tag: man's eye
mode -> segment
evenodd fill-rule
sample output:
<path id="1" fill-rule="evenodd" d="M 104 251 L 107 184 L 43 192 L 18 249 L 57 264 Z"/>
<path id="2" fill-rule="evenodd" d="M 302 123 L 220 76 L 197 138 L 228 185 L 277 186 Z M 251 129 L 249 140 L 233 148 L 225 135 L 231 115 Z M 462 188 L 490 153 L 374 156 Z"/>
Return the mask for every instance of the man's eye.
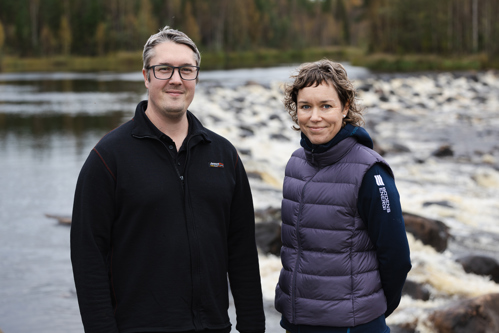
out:
<path id="1" fill-rule="evenodd" d="M 189 74 L 193 73 L 194 69 L 195 68 L 187 67 L 182 67 L 181 70 L 182 73 Z"/>
<path id="2" fill-rule="evenodd" d="M 167 66 L 164 66 L 160 67 L 156 67 L 156 70 L 159 72 L 164 73 L 168 73 L 172 71 L 173 70 L 169 67 Z"/>

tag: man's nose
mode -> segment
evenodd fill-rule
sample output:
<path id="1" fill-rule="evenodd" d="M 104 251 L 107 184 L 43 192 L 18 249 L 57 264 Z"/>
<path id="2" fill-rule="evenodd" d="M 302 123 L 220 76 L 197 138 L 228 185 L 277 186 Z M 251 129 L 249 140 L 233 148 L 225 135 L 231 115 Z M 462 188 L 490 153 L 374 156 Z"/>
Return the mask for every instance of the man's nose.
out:
<path id="1" fill-rule="evenodd" d="M 182 78 L 180 76 L 180 70 L 181 69 L 177 68 L 173 70 L 173 74 L 171 78 L 170 79 L 170 83 L 173 83 L 178 84 L 182 83 Z"/>

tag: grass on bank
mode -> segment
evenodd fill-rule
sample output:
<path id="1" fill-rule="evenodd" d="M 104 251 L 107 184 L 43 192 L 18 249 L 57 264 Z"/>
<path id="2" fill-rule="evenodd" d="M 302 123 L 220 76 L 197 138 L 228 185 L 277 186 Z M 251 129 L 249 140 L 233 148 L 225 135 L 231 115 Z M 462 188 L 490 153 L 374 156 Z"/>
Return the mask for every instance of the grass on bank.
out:
<path id="1" fill-rule="evenodd" d="M 270 49 L 240 52 L 202 52 L 202 60 L 201 65 L 204 70 L 244 68 L 266 67 L 315 61 L 325 57 L 335 61 L 346 61 L 355 66 L 365 67 L 373 71 L 386 72 L 446 71 L 476 70 L 499 69 L 499 59 L 490 59 L 486 54 L 459 57 L 455 56 L 419 55 L 366 54 L 362 49 L 350 47 L 329 47 L 327 48 L 311 48 L 285 51 Z M 34 58 L 23 58 L 8 56 L 0 57 L 0 72 L 7 72 L 128 72 L 137 71 L 142 68 L 142 53 L 138 52 L 122 52 L 100 57 L 61 56 Z"/>

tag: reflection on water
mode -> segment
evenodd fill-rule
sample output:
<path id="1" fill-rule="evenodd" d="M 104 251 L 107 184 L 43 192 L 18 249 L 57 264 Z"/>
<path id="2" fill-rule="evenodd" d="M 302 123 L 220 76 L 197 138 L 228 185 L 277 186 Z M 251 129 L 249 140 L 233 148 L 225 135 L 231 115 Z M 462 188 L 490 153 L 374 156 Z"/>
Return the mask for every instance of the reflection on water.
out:
<path id="1" fill-rule="evenodd" d="M 112 75 L 85 74 L 81 75 L 22 75 L 16 74 L 0 75 L 0 330 L 6 332 L 61 332 L 78 333 L 83 331 L 77 305 L 69 257 L 69 228 L 45 217 L 46 213 L 70 216 L 76 179 L 80 168 L 92 147 L 106 133 L 130 118 L 137 102 L 145 97 L 145 89 L 139 72 L 138 79 L 128 80 L 114 80 Z"/>
<path id="2" fill-rule="evenodd" d="M 92 133 L 97 136 L 101 135 L 118 126 L 123 122 L 127 113 L 120 111 L 115 111 L 104 114 L 96 115 L 92 116 L 83 114 L 79 114 L 74 116 L 70 114 L 37 114 L 30 116 L 20 115 L 13 113 L 0 113 L 0 149 L 5 149 L 7 145 L 13 145 L 12 137 L 16 137 L 18 148 L 22 148 L 27 145 L 38 151 L 50 150 L 57 149 L 52 145 L 54 137 L 70 137 L 79 152 L 85 147 L 84 138 Z"/>

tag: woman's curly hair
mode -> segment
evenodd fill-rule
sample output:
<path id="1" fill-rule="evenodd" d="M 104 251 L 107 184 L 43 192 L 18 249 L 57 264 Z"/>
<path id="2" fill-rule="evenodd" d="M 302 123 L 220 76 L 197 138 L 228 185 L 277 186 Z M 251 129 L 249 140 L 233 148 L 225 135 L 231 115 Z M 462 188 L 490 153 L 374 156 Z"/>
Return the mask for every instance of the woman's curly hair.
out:
<path id="1" fill-rule="evenodd" d="M 356 91 L 352 83 L 348 78 L 345 68 L 340 64 L 327 59 L 323 59 L 319 61 L 311 63 L 305 63 L 300 66 L 298 74 L 291 76 L 294 80 L 294 82 L 285 86 L 284 95 L 284 105 L 295 124 L 298 125 L 297 108 L 297 99 L 298 93 L 302 88 L 321 85 L 324 81 L 333 85 L 337 92 L 343 109 L 348 104 L 348 112 L 346 116 L 343 120 L 342 126 L 349 123 L 355 126 L 360 126 L 364 125 L 364 120 L 362 114 L 363 108 L 356 103 L 357 99 L 356 95 Z M 299 130 L 299 127 L 293 125 L 293 129 Z"/>

